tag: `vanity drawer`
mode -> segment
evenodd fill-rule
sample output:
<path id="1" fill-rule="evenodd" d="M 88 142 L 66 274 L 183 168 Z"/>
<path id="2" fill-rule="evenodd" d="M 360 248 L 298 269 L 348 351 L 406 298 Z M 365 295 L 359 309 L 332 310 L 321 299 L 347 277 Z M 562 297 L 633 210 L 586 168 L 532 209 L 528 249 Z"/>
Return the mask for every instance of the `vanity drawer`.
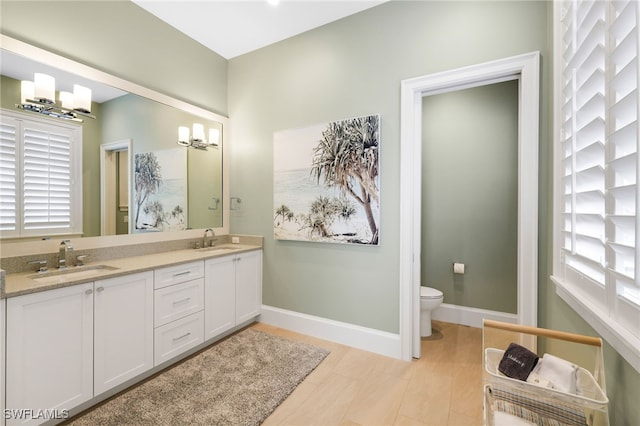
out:
<path id="1" fill-rule="evenodd" d="M 157 327 L 204 309 L 204 278 L 201 278 L 159 289 L 154 291 L 154 325 Z"/>
<path id="2" fill-rule="evenodd" d="M 204 261 L 198 261 L 194 262 L 181 264 L 164 268 L 156 269 L 154 272 L 154 288 L 158 289 L 191 280 L 204 277 Z"/>
<path id="3" fill-rule="evenodd" d="M 154 365 L 156 366 L 202 343 L 204 339 L 204 312 L 201 311 L 180 319 L 155 329 L 154 350 Z"/>

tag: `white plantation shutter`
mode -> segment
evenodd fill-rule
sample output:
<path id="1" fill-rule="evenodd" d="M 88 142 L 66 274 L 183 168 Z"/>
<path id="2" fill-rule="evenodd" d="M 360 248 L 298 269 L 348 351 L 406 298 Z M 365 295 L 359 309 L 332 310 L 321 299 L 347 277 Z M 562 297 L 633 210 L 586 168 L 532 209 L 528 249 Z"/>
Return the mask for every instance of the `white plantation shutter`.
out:
<path id="1" fill-rule="evenodd" d="M 589 314 L 604 316 L 607 324 L 624 327 L 620 334 L 640 337 L 640 229 L 638 213 L 640 160 L 638 154 L 640 127 L 638 118 L 640 98 L 638 89 L 639 19 L 638 2 L 634 0 L 614 1 L 573 0 L 562 2 L 561 22 L 562 34 L 556 45 L 562 49 L 562 73 L 558 78 L 562 92 L 560 140 L 561 154 L 560 244 L 560 274 L 556 277 L 592 310 Z"/>
<path id="2" fill-rule="evenodd" d="M 17 161 L 17 137 L 16 135 L 18 123 L 14 120 L 4 119 L 0 124 L 0 232 L 7 233 L 15 233 L 17 230 L 17 208 L 18 204 L 17 199 L 18 173 L 16 165 Z"/>
<path id="3" fill-rule="evenodd" d="M 610 243 L 609 284 L 612 288 L 610 295 L 613 299 L 614 306 L 613 313 L 617 319 L 640 336 L 640 315 L 634 314 L 634 308 L 640 311 L 640 236 L 638 223 L 638 197 L 639 191 L 637 178 L 639 171 L 638 149 L 640 138 L 639 104 L 640 104 L 638 59 L 640 43 L 638 2 L 634 0 L 614 2 L 610 12 L 610 70 L 608 131 L 610 144 L 610 160 L 609 186 L 612 192 L 610 211 L 611 219 L 609 238 Z"/>
<path id="4" fill-rule="evenodd" d="M 55 133 L 29 127 L 24 128 L 23 192 L 24 220 L 24 230 L 51 228 L 69 228 L 71 224 L 71 138 L 69 134 Z"/>
<path id="5" fill-rule="evenodd" d="M 2 149 L 3 156 L 1 165 L 2 179 L 2 236 L 33 236 L 81 233 L 81 187 L 80 183 L 81 130 L 80 126 L 69 124 L 59 124 L 50 120 L 33 118 L 13 113 L 3 112 L 2 121 L 3 130 Z M 13 200 L 11 201 L 11 188 L 13 184 Z M 12 133 L 7 129 L 14 129 Z"/>

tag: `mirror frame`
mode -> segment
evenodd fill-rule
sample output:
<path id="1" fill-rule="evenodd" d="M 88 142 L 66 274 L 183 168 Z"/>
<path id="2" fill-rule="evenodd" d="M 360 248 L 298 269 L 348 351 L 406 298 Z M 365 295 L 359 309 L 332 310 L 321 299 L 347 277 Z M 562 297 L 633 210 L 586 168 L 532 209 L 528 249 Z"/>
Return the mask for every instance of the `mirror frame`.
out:
<path id="1" fill-rule="evenodd" d="M 208 120 L 220 122 L 222 126 L 222 198 L 223 220 L 222 227 L 213 228 L 217 234 L 223 235 L 229 233 L 230 226 L 229 189 L 229 152 L 228 145 L 230 141 L 229 130 L 229 118 L 196 106 L 105 72 L 2 34 L 0 34 L 0 49 L 64 70 L 125 91 L 181 110 Z M 77 242 L 89 240 L 86 248 L 100 247 L 105 245 L 109 246 L 131 244 L 154 241 L 167 241 L 185 238 L 202 237 L 203 230 L 191 230 L 110 236 L 86 237 L 73 239 Z M 44 241 L 40 244 L 34 240 L 26 241 L 2 241 L 2 245 L 11 244 L 16 250 L 15 256 L 25 251 L 32 252 L 27 246 L 36 249 L 35 253 L 43 252 L 42 246 L 52 241 Z"/>

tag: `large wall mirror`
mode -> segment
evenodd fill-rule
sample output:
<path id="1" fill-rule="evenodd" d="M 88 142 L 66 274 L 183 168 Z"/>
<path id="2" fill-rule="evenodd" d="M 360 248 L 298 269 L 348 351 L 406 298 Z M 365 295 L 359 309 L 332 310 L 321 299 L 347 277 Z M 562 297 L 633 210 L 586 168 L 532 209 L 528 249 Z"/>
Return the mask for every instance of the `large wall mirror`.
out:
<path id="1" fill-rule="evenodd" d="M 225 204 L 225 188 L 228 184 L 223 167 L 223 157 L 227 126 L 227 118 L 78 63 L 3 35 L 0 62 L 2 96 L 0 105 L 3 109 L 17 111 L 16 104 L 20 103 L 20 81 L 33 79 L 34 72 L 42 72 L 53 76 L 62 91 L 63 85 L 82 84 L 92 89 L 92 114 L 96 119 L 82 117 L 83 151 L 83 237 L 186 229 L 223 228 L 228 224 L 228 208 Z M 163 193 L 155 195 L 155 210 L 136 197 L 134 169 L 136 161 L 143 161 L 151 156 L 163 167 Z M 178 145 L 178 127 L 192 128 L 195 123 L 203 126 L 207 136 L 216 135 L 218 144 L 208 146 L 206 150 Z M 23 112 L 30 115 L 41 115 L 28 112 Z"/>

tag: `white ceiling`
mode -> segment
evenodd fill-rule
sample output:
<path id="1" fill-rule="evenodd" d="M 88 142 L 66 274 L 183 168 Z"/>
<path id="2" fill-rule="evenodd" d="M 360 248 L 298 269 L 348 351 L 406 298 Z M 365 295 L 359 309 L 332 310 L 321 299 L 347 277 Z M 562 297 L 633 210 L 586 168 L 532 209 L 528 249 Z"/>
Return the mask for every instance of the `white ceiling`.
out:
<path id="1" fill-rule="evenodd" d="M 203 45 L 225 58 L 229 59 L 277 42 L 375 6 L 389 0 L 281 0 L 277 6 L 272 6 L 265 0 L 258 1 L 244 0 L 131 0 L 136 4 Z"/>

